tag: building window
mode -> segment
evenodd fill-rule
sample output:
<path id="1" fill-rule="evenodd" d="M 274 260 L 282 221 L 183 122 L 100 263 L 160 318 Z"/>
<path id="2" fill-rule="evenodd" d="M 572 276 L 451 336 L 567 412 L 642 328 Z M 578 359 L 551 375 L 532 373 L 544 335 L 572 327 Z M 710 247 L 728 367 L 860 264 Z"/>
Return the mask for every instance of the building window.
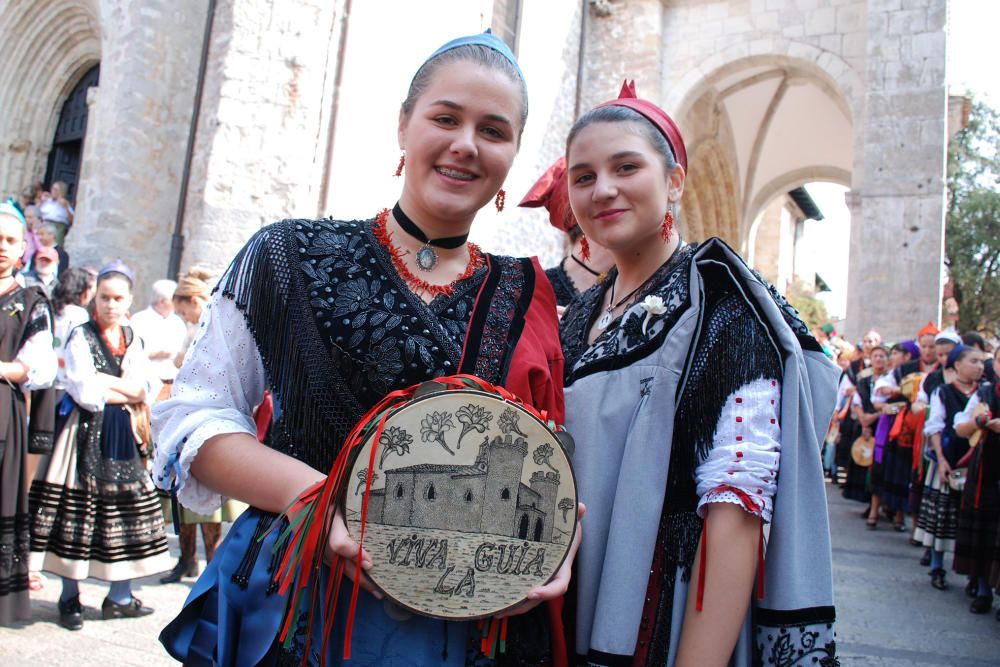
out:
<path id="1" fill-rule="evenodd" d="M 505 501 L 510 499 L 510 492 L 508 488 L 504 488 L 501 492 L 500 496 L 501 500 L 505 500 Z"/>
<path id="2" fill-rule="evenodd" d="M 428 485 L 425 496 L 427 500 L 431 501 L 435 500 L 436 496 L 436 491 L 433 483 Z"/>
<path id="3" fill-rule="evenodd" d="M 467 489 L 464 496 L 465 500 L 465 502 L 470 503 L 473 501 L 473 495 L 471 489 Z"/>
<path id="4" fill-rule="evenodd" d="M 399 498 L 403 498 L 404 496 L 404 487 L 402 484 L 398 484 L 396 488 L 396 497 Z"/>
<path id="5" fill-rule="evenodd" d="M 509 45 L 516 57 L 518 53 L 519 30 L 522 10 L 522 0 L 495 0 L 493 4 L 493 13 L 491 25 L 493 33 Z"/>

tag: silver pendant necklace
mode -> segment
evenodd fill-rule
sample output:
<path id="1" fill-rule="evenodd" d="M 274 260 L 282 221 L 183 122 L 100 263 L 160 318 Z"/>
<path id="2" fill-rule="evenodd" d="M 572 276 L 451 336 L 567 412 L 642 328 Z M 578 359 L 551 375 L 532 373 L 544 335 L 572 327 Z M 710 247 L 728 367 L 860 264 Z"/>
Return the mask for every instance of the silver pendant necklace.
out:
<path id="1" fill-rule="evenodd" d="M 615 310 L 635 295 L 645 284 L 645 281 L 616 303 L 614 300 L 617 276 L 612 284 L 609 303 L 597 323 L 597 327 L 600 332 L 606 330 L 613 320 Z"/>

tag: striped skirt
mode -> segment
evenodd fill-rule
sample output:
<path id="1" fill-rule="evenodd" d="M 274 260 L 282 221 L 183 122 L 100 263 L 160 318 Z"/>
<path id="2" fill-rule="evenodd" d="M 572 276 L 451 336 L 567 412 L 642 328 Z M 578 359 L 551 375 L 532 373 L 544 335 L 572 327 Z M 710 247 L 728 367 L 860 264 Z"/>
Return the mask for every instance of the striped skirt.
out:
<path id="1" fill-rule="evenodd" d="M 926 470 L 917 527 L 913 538 L 936 551 L 955 552 L 958 523 L 958 516 L 961 493 L 952 490 L 946 483 L 942 484 L 938 475 L 938 466 L 936 462 L 930 462 Z"/>
<path id="2" fill-rule="evenodd" d="M 30 566 L 32 570 L 42 570 L 70 579 L 81 580 L 91 577 L 107 581 L 121 581 L 142 577 L 169 570 L 174 565 L 169 555 L 160 505 L 150 478 L 146 475 L 137 481 L 113 482 L 81 477 L 79 473 L 77 437 L 79 429 L 79 411 L 74 409 L 58 437 L 52 454 L 42 458 L 30 491 L 29 499 L 31 523 Z"/>

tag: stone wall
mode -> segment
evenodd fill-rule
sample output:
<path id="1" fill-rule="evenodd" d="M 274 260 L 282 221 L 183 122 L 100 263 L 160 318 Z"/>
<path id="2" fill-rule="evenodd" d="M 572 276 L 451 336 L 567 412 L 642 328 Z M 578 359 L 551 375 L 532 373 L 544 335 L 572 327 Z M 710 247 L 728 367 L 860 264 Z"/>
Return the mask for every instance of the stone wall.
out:
<path id="1" fill-rule="evenodd" d="M 9 0 L 0 6 L 0 110 L 0 195 L 17 194 L 25 185 L 42 180 L 59 114 L 68 94 L 87 71 L 101 60 L 102 47 L 100 14 L 97 0 L 88 1 L 52 0 L 43 3 L 33 0 Z"/>
<path id="2" fill-rule="evenodd" d="M 98 266 L 115 257 L 122 257 L 137 273 L 136 303 L 145 304 L 150 283 L 165 276 L 189 129 L 205 16 L 205 3 L 195 0 L 102 0 L 98 3 L 101 32 L 101 83 L 88 94 L 89 113 L 75 223 L 66 241 L 74 265 L 92 264 Z"/>
<path id="3" fill-rule="evenodd" d="M 944 236 L 947 95 L 945 86 L 946 0 L 870 0 L 866 26 L 868 32 L 865 109 L 862 144 L 863 156 L 852 199 L 851 258 L 849 269 L 848 334 L 856 338 L 870 326 L 878 326 L 887 341 L 913 337 L 924 322 L 940 320 Z"/>
<path id="4" fill-rule="evenodd" d="M 185 212 L 182 270 L 197 263 L 220 272 L 246 240 L 263 225 L 285 217 L 314 217 L 319 210 L 334 83 L 344 1 L 303 0 L 292 3 L 275 3 L 270 0 L 222 0 L 217 8 Z"/>

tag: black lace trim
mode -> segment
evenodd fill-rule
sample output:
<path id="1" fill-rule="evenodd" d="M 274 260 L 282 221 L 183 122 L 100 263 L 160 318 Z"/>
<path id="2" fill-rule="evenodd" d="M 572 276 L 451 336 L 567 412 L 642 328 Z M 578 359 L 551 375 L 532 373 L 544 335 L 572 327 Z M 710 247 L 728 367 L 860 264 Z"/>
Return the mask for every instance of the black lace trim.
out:
<path id="1" fill-rule="evenodd" d="M 650 280 L 649 296 L 660 296 L 666 309 L 662 314 L 649 316 L 646 333 L 642 334 L 642 325 L 647 313 L 638 305 L 633 306 L 617 319 L 590 345 L 588 341 L 589 332 L 598 314 L 605 290 L 614 280 L 616 273 L 613 268 L 606 280 L 595 285 L 579 296 L 564 313 L 561 325 L 561 335 L 566 364 L 565 386 L 569 386 L 577 379 L 598 372 L 623 368 L 647 356 L 658 349 L 680 316 L 689 306 L 690 261 L 696 251 L 694 245 L 685 245 L 677 250 L 664 266 L 659 269 Z"/>
<path id="2" fill-rule="evenodd" d="M 789 610 L 773 610 L 761 608 L 754 609 L 753 618 L 755 630 L 753 664 L 757 666 L 780 667 L 797 667 L 818 665 L 822 667 L 839 667 L 840 663 L 836 655 L 835 632 L 833 626 L 835 619 L 835 609 L 831 606 Z"/>
<path id="3" fill-rule="evenodd" d="M 560 264 L 544 271 L 553 288 L 556 298 L 557 305 L 562 306 L 567 306 L 578 294 L 576 287 L 572 282 L 565 270 L 564 265 L 566 260 L 564 259 Z"/>

